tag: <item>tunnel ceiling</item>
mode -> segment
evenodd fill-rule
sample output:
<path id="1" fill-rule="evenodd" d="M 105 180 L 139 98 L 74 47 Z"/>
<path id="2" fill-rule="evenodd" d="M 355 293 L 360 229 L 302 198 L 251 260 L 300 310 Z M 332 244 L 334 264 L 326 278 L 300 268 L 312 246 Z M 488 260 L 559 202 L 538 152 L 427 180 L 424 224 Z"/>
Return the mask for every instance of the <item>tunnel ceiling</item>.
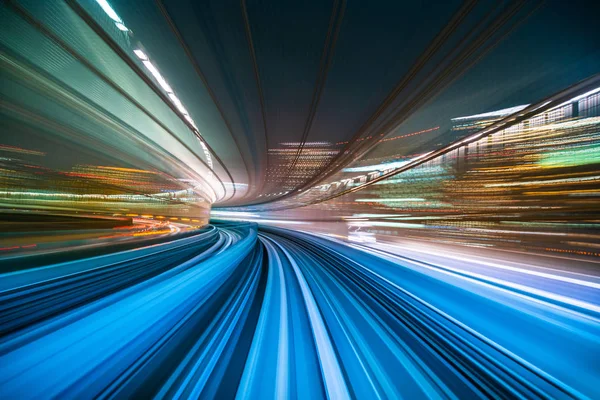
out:
<path id="1" fill-rule="evenodd" d="M 96 164 L 111 164 L 117 160 L 145 168 L 158 165 L 171 177 L 206 181 L 206 197 L 219 206 L 256 205 L 290 198 L 311 187 L 332 179 L 338 171 L 367 155 L 374 158 L 406 156 L 433 151 L 459 137 L 450 128 L 451 118 L 534 102 L 589 75 L 599 57 L 590 26 L 582 10 L 558 2 L 518 1 L 514 2 L 468 1 L 421 2 L 320 0 L 302 1 L 194 1 L 68 0 L 58 5 L 39 5 L 34 1 L 10 2 L 3 18 L 12 13 L 66 50 L 123 97 L 135 103 L 150 123 L 128 127 L 154 140 L 136 165 L 124 148 L 137 146 L 133 141 L 103 152 L 105 159 L 92 161 Z M 549 30 L 558 16 L 578 12 L 580 25 L 562 25 L 562 36 L 543 38 L 539 30 Z M 155 124 L 176 139 L 168 142 L 152 136 Z M 512 49 L 532 47 L 527 58 L 514 61 Z M 549 67 L 544 74 L 529 73 L 542 62 Z M 117 118 L 121 121 L 142 121 L 132 113 Z M 39 146 L 51 139 L 35 130 Z M 62 18 L 77 32 L 63 33 Z M 105 129 L 107 125 L 96 117 L 94 130 Z M 56 164 L 65 163 L 69 156 L 54 156 Z M 562 60 L 553 59 L 553 50 L 561 50 Z M 74 159 L 86 157 L 84 150 L 75 152 Z M 154 154 L 151 149 L 158 147 L 166 152 Z M 392 143 L 383 138 L 406 138 Z M 564 38 L 580 36 L 577 43 Z M 117 115 L 106 105 L 107 114 Z M 16 139 L 7 144 L 20 145 Z"/>
<path id="2" fill-rule="evenodd" d="M 328 169 L 338 169 L 358 154 L 348 154 L 351 144 L 365 146 L 365 137 L 385 135 L 394 127 L 389 121 L 409 114 L 417 107 L 415 95 L 428 96 L 423 85 L 425 79 L 443 73 L 434 66 L 440 62 L 457 63 L 456 57 L 449 53 L 469 30 L 473 28 L 487 9 L 474 3 L 444 2 L 433 13 L 427 4 L 397 2 L 348 4 L 344 1 L 323 2 L 319 0 L 306 2 L 211 1 L 207 2 L 113 2 L 114 7 L 133 32 L 150 58 L 160 66 L 190 112 L 204 137 L 231 172 L 236 183 L 249 184 L 249 190 L 236 198 L 233 204 L 260 202 L 259 194 L 277 194 L 273 198 L 281 197 L 313 183 Z M 490 20 L 505 18 L 508 12 L 522 12 L 509 7 L 496 9 Z M 443 82 L 427 88 L 433 91 L 441 89 Z"/>

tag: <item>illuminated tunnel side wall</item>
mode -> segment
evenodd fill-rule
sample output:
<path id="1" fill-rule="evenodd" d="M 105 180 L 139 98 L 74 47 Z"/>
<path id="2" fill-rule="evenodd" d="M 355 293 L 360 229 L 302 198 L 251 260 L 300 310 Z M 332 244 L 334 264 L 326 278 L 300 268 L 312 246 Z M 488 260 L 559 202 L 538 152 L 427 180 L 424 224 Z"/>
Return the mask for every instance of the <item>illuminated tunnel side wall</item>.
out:
<path id="1" fill-rule="evenodd" d="M 63 3 L 41 4 L 26 2 L 0 8 L 0 19 L 4 28 L 0 34 L 1 63 L 0 90 L 3 98 L 1 112 L 3 134 L 0 143 L 0 203 L 6 210 L 52 211 L 86 213 L 178 216 L 198 219 L 207 222 L 211 203 L 224 195 L 225 187 L 210 170 L 206 154 L 200 142 L 180 119 L 88 26 Z"/>
<path id="2" fill-rule="evenodd" d="M 303 229 L 335 234 L 357 241 L 410 238 L 498 247 L 521 248 L 599 256 L 600 203 L 598 199 L 600 176 L 600 93 L 596 90 L 559 107 L 552 109 L 495 134 L 459 148 L 419 166 L 396 175 L 355 192 L 315 205 L 283 211 L 255 214 L 270 221 L 296 222 Z"/>

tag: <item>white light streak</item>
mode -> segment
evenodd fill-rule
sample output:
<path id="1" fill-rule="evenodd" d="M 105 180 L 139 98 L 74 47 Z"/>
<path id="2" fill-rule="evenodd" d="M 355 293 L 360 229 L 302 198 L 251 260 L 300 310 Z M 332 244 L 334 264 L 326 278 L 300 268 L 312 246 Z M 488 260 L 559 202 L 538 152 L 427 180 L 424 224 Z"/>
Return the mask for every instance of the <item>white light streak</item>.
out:
<path id="1" fill-rule="evenodd" d="M 104 11 L 112 20 L 116 22 L 121 23 L 123 22 L 117 14 L 108 3 L 106 0 L 96 0 L 96 1 Z"/>
<path id="2" fill-rule="evenodd" d="M 426 228 L 426 225 L 422 224 L 406 223 L 393 222 L 377 221 L 361 222 L 363 221 L 351 222 L 349 220 L 348 224 L 349 226 L 364 227 L 391 227 L 413 229 L 417 229 Z"/>
<path id="3" fill-rule="evenodd" d="M 181 113 L 185 115 L 184 116 L 189 115 L 187 111 L 179 99 L 174 93 L 170 92 L 168 94 L 172 101 Z"/>
<path id="4" fill-rule="evenodd" d="M 475 119 L 489 117 L 509 115 L 520 111 L 529 106 L 529 104 L 524 104 L 526 105 L 521 105 L 503 109 L 490 112 L 473 115 L 461 117 L 453 118 L 452 121 L 462 120 L 469 119 Z"/>
<path id="5" fill-rule="evenodd" d="M 395 162 L 385 163 L 360 167 L 347 168 L 343 169 L 343 172 L 357 172 L 378 171 L 382 171 L 388 169 L 394 169 L 402 167 L 408 164 L 414 160 L 410 160 L 400 161 Z M 330 184 L 338 183 L 334 182 Z"/>
<path id="6" fill-rule="evenodd" d="M 596 93 L 600 92 L 600 87 L 599 87 L 590 91 L 575 97 L 555 107 L 554 107 L 550 110 L 549 111 L 556 109 L 579 100 L 583 99 Z"/>
<path id="7" fill-rule="evenodd" d="M 135 49 L 134 52 L 138 58 L 142 60 L 143 61 L 147 61 L 148 59 L 148 58 L 145 53 L 141 50 L 139 49 Z"/>
<path id="8" fill-rule="evenodd" d="M 146 60 L 142 62 L 151 73 L 163 89 L 164 90 L 168 93 L 173 93 L 172 89 L 164 79 L 158 70 L 149 60 Z"/>

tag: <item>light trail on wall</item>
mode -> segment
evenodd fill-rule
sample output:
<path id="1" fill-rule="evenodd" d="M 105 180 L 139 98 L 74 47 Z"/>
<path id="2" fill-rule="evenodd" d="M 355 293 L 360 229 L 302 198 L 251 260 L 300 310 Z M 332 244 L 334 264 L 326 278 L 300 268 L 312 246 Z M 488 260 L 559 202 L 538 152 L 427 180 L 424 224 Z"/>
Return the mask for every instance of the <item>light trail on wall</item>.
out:
<path id="1" fill-rule="evenodd" d="M 118 29 L 125 32 L 129 31 L 127 27 L 124 24 L 122 20 L 106 0 L 96 0 L 96 1 L 107 15 L 113 20 Z"/>
<path id="2" fill-rule="evenodd" d="M 224 187 L 224 182 L 215 174 L 214 169 L 213 154 L 211 149 L 206 142 L 187 110 L 166 80 L 153 63 L 152 63 L 143 49 L 132 49 L 134 54 L 141 62 L 159 84 L 161 88 L 166 94 L 165 101 L 171 103 L 174 107 L 174 112 L 179 113 L 181 118 L 185 120 L 191 130 L 197 138 L 205 157 L 209 172 L 205 178 L 209 182 L 214 182 L 215 178 L 220 185 Z M 96 0 L 103 10 L 115 23 L 120 30 L 125 32 L 133 38 L 133 33 L 124 26 L 121 19 L 107 1 L 103 0 L 102 1 Z M 233 178 L 231 174 L 220 158 L 215 154 L 214 156 L 225 170 L 226 173 L 231 180 L 233 190 L 229 199 L 235 196 L 238 184 L 233 183 Z M 76 10 L 80 15 L 86 13 L 77 2 L 71 1 L 69 5 Z M 199 186 L 193 189 L 199 189 Z M 142 48 L 144 46 L 139 44 Z M 224 196 L 219 199 L 222 200 Z"/>
<path id="3" fill-rule="evenodd" d="M 472 145 L 481 144 L 483 147 L 490 136 L 506 133 L 512 134 L 515 130 L 519 132 L 518 136 L 512 136 L 513 141 L 523 141 L 528 144 L 536 138 L 528 136 L 533 132 L 544 138 L 548 137 L 547 131 L 551 129 L 564 130 L 573 127 L 592 125 L 596 124 L 597 115 L 591 115 L 587 118 L 577 119 L 573 121 L 565 121 L 564 108 L 582 101 L 584 93 L 588 97 L 597 96 L 598 90 L 597 85 L 600 80 L 600 75 L 597 74 L 591 77 L 549 97 L 550 101 L 545 99 L 536 104 L 507 109 L 519 111 L 506 115 L 506 110 L 470 116 L 463 118 L 471 118 L 483 115 L 500 115 L 500 119 L 495 120 L 483 128 L 440 149 L 422 154 L 406 162 L 400 162 L 393 167 L 383 171 L 384 164 L 373 167 L 378 170 L 371 172 L 372 176 L 367 175 L 356 185 L 339 185 L 340 181 L 313 187 L 303 191 L 296 199 L 291 199 L 279 202 L 279 204 L 249 207 L 252 211 L 278 211 L 309 206 L 325 202 L 363 190 L 372 185 L 384 182 L 390 178 L 426 164 L 438 162 L 452 152 L 463 151 Z M 335 184 L 334 190 L 324 194 L 319 193 L 322 188 L 328 189 Z M 354 177 L 344 181 L 349 182 L 355 181 L 358 177 Z M 556 127 L 551 126 L 555 119 L 558 123 Z M 361 169 L 370 167 L 356 167 Z M 558 136 L 562 133 L 553 133 Z M 558 112 L 560 116 L 554 115 Z"/>
<path id="4" fill-rule="evenodd" d="M 198 136 L 205 156 L 208 164 L 211 170 L 214 168 L 212 157 L 195 123 L 188 112 L 165 79 L 149 59 L 147 55 L 140 49 L 134 49 L 133 52 L 137 56 L 163 89 L 181 114 L 192 126 L 195 132 Z M 97 2 L 110 18 L 114 20 L 117 27 L 123 31 L 128 31 L 120 17 L 119 17 L 106 0 L 96 0 Z"/>

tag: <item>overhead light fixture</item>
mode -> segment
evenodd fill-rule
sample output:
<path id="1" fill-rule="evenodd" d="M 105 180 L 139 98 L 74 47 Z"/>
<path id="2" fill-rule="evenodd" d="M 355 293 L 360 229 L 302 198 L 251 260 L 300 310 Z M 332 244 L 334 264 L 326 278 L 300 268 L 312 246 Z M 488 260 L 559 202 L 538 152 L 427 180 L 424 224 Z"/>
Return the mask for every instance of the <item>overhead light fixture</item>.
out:
<path id="1" fill-rule="evenodd" d="M 167 94 L 172 102 L 188 123 L 194 128 L 194 132 L 198 137 L 208 165 L 211 170 L 214 168 L 212 157 L 208 148 L 200 136 L 202 136 L 193 120 L 179 98 L 175 94 L 173 90 L 149 59 L 145 52 L 140 49 L 134 49 L 134 54 L 141 60 L 144 65 L 153 76 L 162 88 Z M 212 171 L 209 176 L 212 178 Z"/>
<path id="2" fill-rule="evenodd" d="M 126 32 L 130 30 L 126 27 L 126 26 L 119 22 L 115 22 L 116 27 L 120 30 Z"/>
<path id="3" fill-rule="evenodd" d="M 145 53 L 142 50 L 136 49 L 135 48 L 134 52 L 138 58 L 142 60 L 143 61 L 147 61 L 148 59 L 148 58 Z"/>
<path id="4" fill-rule="evenodd" d="M 181 102 L 175 94 L 171 92 L 172 93 L 168 93 L 168 95 L 181 113 L 185 115 L 188 115 L 188 113 L 186 109 L 183 106 Z"/>
<path id="5" fill-rule="evenodd" d="M 108 16 L 114 21 L 118 23 L 122 23 L 123 22 L 117 14 L 112 8 L 106 0 L 96 0 L 96 1 Z"/>
<path id="6" fill-rule="evenodd" d="M 194 122 L 190 116 L 186 114 L 185 116 L 184 114 L 184 118 L 194 127 L 194 129 L 198 130 L 198 129 Z"/>
<path id="7" fill-rule="evenodd" d="M 146 60 L 142 62 L 151 73 L 160 85 L 167 93 L 172 94 L 173 90 L 172 89 L 164 79 L 160 73 L 156 68 L 149 60 Z"/>

